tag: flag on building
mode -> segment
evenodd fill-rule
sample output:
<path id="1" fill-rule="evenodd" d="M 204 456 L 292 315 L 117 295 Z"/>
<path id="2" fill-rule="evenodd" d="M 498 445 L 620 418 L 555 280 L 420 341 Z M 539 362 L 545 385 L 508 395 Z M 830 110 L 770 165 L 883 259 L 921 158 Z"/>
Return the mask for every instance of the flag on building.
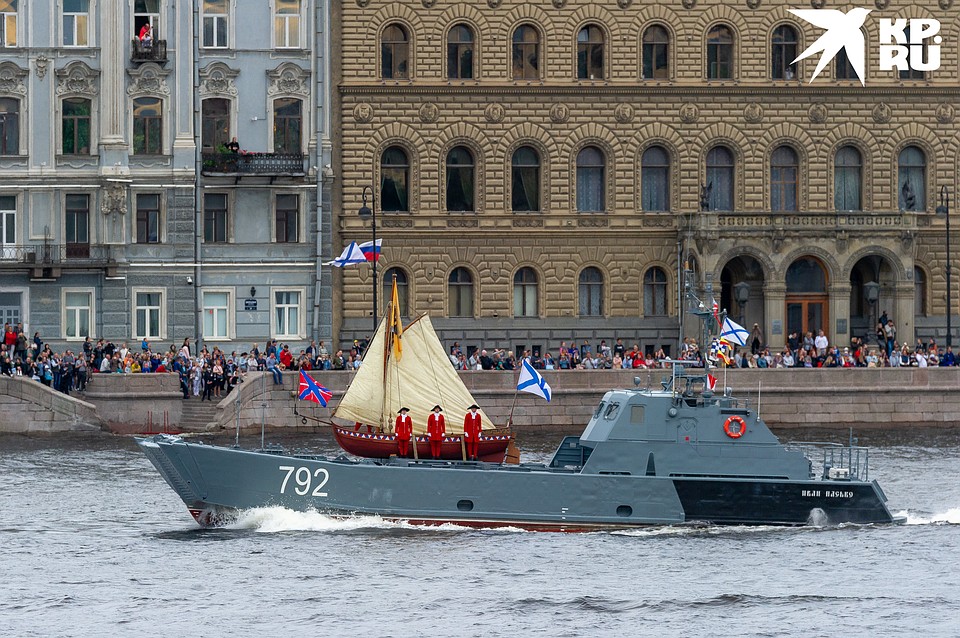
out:
<path id="1" fill-rule="evenodd" d="M 709 390 L 714 391 L 717 383 L 717 378 L 712 375 L 713 374 L 708 374 L 707 383 Z"/>
<path id="2" fill-rule="evenodd" d="M 299 399 L 303 400 L 315 402 L 326 408 L 333 395 L 331 391 L 318 383 L 303 370 L 301 368 L 299 383 Z"/>
<path id="3" fill-rule="evenodd" d="M 351 242 L 343 251 L 339 257 L 329 262 L 325 262 L 324 265 L 339 267 L 351 265 L 367 263 L 367 260 L 364 254 L 355 242 Z"/>
<path id="4" fill-rule="evenodd" d="M 403 330 L 396 277 L 394 277 L 393 282 L 392 297 L 390 306 L 389 321 L 389 336 L 392 347 L 393 356 L 398 360 L 402 357 L 402 348 L 401 339 Z"/>
<path id="5" fill-rule="evenodd" d="M 746 346 L 749 333 L 747 330 L 727 317 L 724 319 L 720 336 L 723 339 L 741 346 Z"/>
<path id="6" fill-rule="evenodd" d="M 517 391 L 522 391 L 537 395 L 549 402 L 552 395 L 550 387 L 536 369 L 534 369 L 527 359 L 523 360 L 517 387 Z"/>
<path id="7" fill-rule="evenodd" d="M 381 252 L 382 239 L 377 239 L 375 243 L 373 241 L 365 242 L 359 245 L 359 248 L 367 261 L 379 261 L 379 259 Z"/>

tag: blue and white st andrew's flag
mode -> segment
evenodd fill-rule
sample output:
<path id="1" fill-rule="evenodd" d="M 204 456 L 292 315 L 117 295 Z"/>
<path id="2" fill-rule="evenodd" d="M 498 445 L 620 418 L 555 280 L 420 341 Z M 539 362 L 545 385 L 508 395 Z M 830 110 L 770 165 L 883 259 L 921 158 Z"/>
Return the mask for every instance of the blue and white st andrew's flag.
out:
<path id="1" fill-rule="evenodd" d="M 517 390 L 527 392 L 542 397 L 548 402 L 551 400 L 551 389 L 550 387 L 536 369 L 535 370 L 525 358 L 523 361 L 518 383 Z"/>
<path id="2" fill-rule="evenodd" d="M 728 317 L 724 321 L 721 331 L 720 338 L 741 346 L 746 346 L 749 335 L 748 331 L 738 324 L 734 322 Z"/>
<path id="3" fill-rule="evenodd" d="M 367 258 L 355 242 L 351 242 L 343 251 L 339 257 L 331 261 L 324 264 L 329 266 L 340 267 L 351 265 L 367 263 Z"/>

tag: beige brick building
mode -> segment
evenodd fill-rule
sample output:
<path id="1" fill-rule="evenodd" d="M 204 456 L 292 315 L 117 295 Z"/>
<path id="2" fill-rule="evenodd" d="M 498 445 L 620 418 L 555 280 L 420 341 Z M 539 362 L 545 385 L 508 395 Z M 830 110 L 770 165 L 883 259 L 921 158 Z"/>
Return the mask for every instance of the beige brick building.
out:
<path id="1" fill-rule="evenodd" d="M 757 0 L 484 1 L 468 3 L 433 0 L 347 0 L 334 6 L 340 44 L 333 113 L 341 128 L 335 140 L 334 248 L 371 239 L 370 223 L 358 216 L 364 187 L 371 186 L 383 252 L 379 275 L 398 273 L 407 313 L 430 312 L 445 341 L 471 345 L 555 349 L 561 340 L 623 340 L 650 348 L 675 345 L 678 326 L 678 262 L 692 264 L 701 283 L 712 281 L 718 301 L 747 326 L 759 323 L 770 344 L 780 347 L 791 331 L 824 329 L 833 343 L 871 332 L 881 312 L 895 320 L 902 339 L 945 335 L 946 286 L 945 218 L 935 213 L 944 185 L 953 198 L 960 140 L 957 121 L 960 15 L 952 0 L 874 1 L 863 26 L 866 51 L 865 86 L 844 51 L 810 83 L 820 54 L 791 63 L 824 32 L 787 11 L 785 3 Z M 941 21 L 941 66 L 936 71 L 880 70 L 879 41 L 882 18 L 931 18 Z M 367 335 L 371 327 L 371 269 L 354 267 L 336 273 L 334 333 L 344 342 Z"/>

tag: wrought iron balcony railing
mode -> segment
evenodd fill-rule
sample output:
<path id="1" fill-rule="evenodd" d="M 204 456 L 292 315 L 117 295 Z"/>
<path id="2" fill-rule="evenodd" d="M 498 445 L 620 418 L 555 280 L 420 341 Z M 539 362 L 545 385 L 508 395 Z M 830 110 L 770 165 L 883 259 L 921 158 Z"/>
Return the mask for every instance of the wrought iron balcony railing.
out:
<path id="1" fill-rule="evenodd" d="M 135 63 L 153 62 L 160 63 L 165 63 L 167 60 L 167 40 L 153 40 L 150 45 L 146 45 L 137 38 L 133 38 L 132 43 L 132 48 L 131 61 Z"/>
<path id="2" fill-rule="evenodd" d="M 305 154 L 300 153 L 202 153 L 202 173 L 207 174 L 252 175 L 283 175 L 300 176 L 305 174 L 304 165 Z"/>
<path id="3" fill-rule="evenodd" d="M 110 246 L 101 244 L 75 243 L 53 244 L 45 243 L 26 245 L 0 244 L 0 268 L 5 266 L 32 267 L 83 265 L 107 265 L 114 262 L 111 257 Z"/>

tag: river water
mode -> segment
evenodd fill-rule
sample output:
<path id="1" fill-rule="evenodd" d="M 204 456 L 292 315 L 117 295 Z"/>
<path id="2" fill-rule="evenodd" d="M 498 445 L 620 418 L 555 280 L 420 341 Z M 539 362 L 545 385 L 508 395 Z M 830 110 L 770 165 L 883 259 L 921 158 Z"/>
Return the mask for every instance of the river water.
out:
<path id="1" fill-rule="evenodd" d="M 903 429 L 861 434 L 860 443 L 871 446 L 871 477 L 880 480 L 894 511 L 909 517 L 906 526 L 806 528 L 651 528 L 638 531 L 571 534 L 413 527 L 372 518 L 344 521 L 279 509 L 254 510 L 229 529 L 201 530 L 129 437 L 53 438 L 0 437 L 0 636 L 843 636 L 960 636 L 960 431 Z M 332 452 L 334 445 L 327 435 L 267 435 L 268 442 Z M 521 438 L 524 460 L 543 460 L 561 437 L 541 434 Z M 804 439 L 844 440 L 836 431 Z"/>

